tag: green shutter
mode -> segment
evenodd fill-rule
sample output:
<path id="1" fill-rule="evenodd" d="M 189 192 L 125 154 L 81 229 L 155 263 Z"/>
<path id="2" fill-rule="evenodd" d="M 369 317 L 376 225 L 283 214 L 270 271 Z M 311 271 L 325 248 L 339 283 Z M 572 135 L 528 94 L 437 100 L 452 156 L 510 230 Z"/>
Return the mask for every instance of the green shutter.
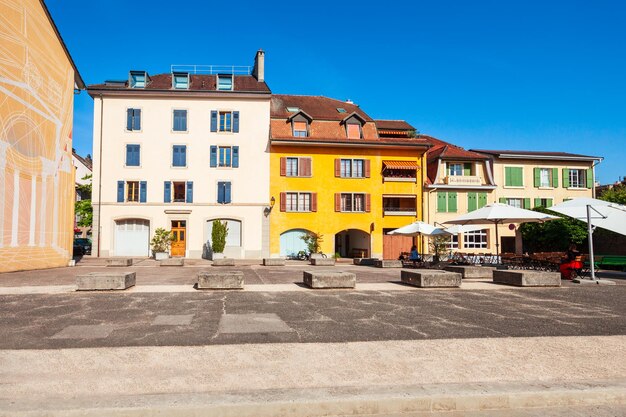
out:
<path id="1" fill-rule="evenodd" d="M 541 199 L 539 198 L 535 198 L 534 201 L 534 207 L 538 207 L 541 206 Z"/>
<path id="2" fill-rule="evenodd" d="M 569 172 L 570 170 L 566 168 L 562 169 L 562 178 L 563 188 L 569 188 L 570 184 L 569 179 Z"/>
<path id="3" fill-rule="evenodd" d="M 530 198 L 524 198 L 523 204 L 523 208 L 527 209 L 531 209 L 530 205 L 531 203 Z"/>
<path id="4" fill-rule="evenodd" d="M 517 167 L 513 168 L 513 170 L 514 175 L 513 176 L 513 185 L 516 186 L 523 186 L 523 168 L 519 167 Z"/>
<path id="5" fill-rule="evenodd" d="M 541 169 L 539 168 L 534 168 L 534 187 L 540 187 L 541 183 L 541 178 L 540 180 L 541 173 Z"/>
<path id="6" fill-rule="evenodd" d="M 594 184 L 593 183 L 593 170 L 591 169 L 587 169 L 586 172 L 586 188 L 590 189 L 593 188 Z"/>
<path id="7" fill-rule="evenodd" d="M 457 210 L 457 192 L 448 192 L 448 212 L 456 212 Z"/>
<path id="8" fill-rule="evenodd" d="M 487 205 L 487 194 L 485 193 L 478 193 L 478 201 L 477 208 L 479 208 L 479 209 Z"/>
<path id="9" fill-rule="evenodd" d="M 559 181 L 558 180 L 558 168 L 553 168 L 552 171 L 552 185 L 554 188 L 558 188 Z"/>
<path id="10" fill-rule="evenodd" d="M 470 163 L 464 163 L 464 170 L 463 175 L 466 176 L 471 176 L 471 168 L 472 164 Z"/>
<path id="11" fill-rule="evenodd" d="M 505 167 L 505 186 L 511 186 L 512 184 L 511 171 L 511 167 Z"/>
<path id="12" fill-rule="evenodd" d="M 507 204 L 507 199 L 502 197 L 500 199 L 499 197 L 499 202 L 503 204 Z"/>
<path id="13" fill-rule="evenodd" d="M 552 206 L 553 204 L 553 200 L 551 199 L 547 199 L 546 202 L 546 208 L 548 208 Z"/>
<path id="14" fill-rule="evenodd" d="M 477 209 L 477 193 L 475 192 L 470 192 L 467 194 L 468 198 L 468 203 L 467 201 L 468 207 L 468 212 L 473 211 Z"/>
<path id="15" fill-rule="evenodd" d="M 438 192 L 437 195 L 437 212 L 447 212 L 447 193 L 445 192 Z"/>

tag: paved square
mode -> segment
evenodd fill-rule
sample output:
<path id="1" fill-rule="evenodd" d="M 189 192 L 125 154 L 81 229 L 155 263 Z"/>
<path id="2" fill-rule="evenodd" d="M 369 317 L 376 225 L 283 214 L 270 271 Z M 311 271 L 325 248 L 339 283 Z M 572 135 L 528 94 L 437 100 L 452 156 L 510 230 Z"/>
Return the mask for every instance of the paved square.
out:
<path id="1" fill-rule="evenodd" d="M 185 326 L 190 325 L 192 320 L 194 316 L 192 313 L 188 315 L 160 315 L 155 318 L 151 325 L 156 326 L 156 325 L 175 326 Z"/>
<path id="2" fill-rule="evenodd" d="M 108 324 L 101 324 L 99 325 L 75 325 L 69 326 L 51 337 L 53 339 L 100 339 L 108 337 L 111 332 L 115 330 L 115 326 Z"/>
<path id="3" fill-rule="evenodd" d="M 219 324 L 219 333 L 266 333 L 289 332 L 294 331 L 276 314 L 270 313 L 268 314 L 226 314 L 221 317 Z"/>

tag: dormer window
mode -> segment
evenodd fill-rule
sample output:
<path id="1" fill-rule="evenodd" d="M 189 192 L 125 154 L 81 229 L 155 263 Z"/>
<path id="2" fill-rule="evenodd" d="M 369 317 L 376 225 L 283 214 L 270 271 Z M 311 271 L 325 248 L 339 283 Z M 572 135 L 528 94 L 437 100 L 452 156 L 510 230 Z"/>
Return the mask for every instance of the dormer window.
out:
<path id="1" fill-rule="evenodd" d="M 353 112 L 342 120 L 341 123 L 345 125 L 346 133 L 347 138 L 352 139 L 361 139 L 363 136 L 362 127 L 365 122 L 365 119 L 357 113 Z"/>
<path id="2" fill-rule="evenodd" d="M 217 90 L 222 91 L 232 91 L 233 89 L 233 75 L 231 74 L 219 74 L 217 77 Z"/>
<path id="3" fill-rule="evenodd" d="M 359 124 L 346 124 L 347 136 L 350 139 L 360 139 L 362 136 L 361 125 Z"/>
<path id="4" fill-rule="evenodd" d="M 180 72 L 176 72 L 172 74 L 172 88 L 175 89 L 180 89 L 180 90 L 189 88 L 189 75 L 188 73 Z"/>
<path id="5" fill-rule="evenodd" d="M 472 163 L 458 163 L 448 162 L 447 165 L 447 172 L 448 176 L 472 176 Z"/>
<path id="6" fill-rule="evenodd" d="M 288 107 L 286 108 L 287 112 L 294 113 L 298 112 L 301 110 L 297 107 Z"/>
<path id="7" fill-rule="evenodd" d="M 307 121 L 294 121 L 292 122 L 293 130 L 293 136 L 296 137 L 307 137 L 308 135 L 308 131 L 307 127 L 308 125 Z"/>
<path id="8" fill-rule="evenodd" d="M 133 88 L 145 88 L 147 83 L 148 76 L 146 72 L 144 71 L 131 71 L 130 74 L 130 87 Z"/>

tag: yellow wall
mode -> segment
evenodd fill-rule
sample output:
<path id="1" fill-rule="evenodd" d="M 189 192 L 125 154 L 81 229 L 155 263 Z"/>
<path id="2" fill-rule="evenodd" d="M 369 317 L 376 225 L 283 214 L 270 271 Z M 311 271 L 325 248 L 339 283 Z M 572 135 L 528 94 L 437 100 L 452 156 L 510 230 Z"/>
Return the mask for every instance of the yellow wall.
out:
<path id="1" fill-rule="evenodd" d="M 0 130 L 0 272 L 61 266 L 66 265 L 72 254 L 74 199 L 74 170 L 71 162 L 74 79 L 74 70 L 39 0 L 3 0 L 0 4 L 0 36 L 2 40 L 0 50 Z"/>
<path id="2" fill-rule="evenodd" d="M 283 232 L 294 229 L 305 229 L 323 235 L 322 252 L 329 254 L 335 254 L 335 234 L 347 229 L 357 229 L 370 234 L 371 256 L 381 257 L 383 250 L 383 229 L 400 227 L 422 218 L 422 151 L 415 149 L 401 149 L 391 150 L 332 147 L 326 148 L 307 146 L 282 146 L 272 146 L 270 160 L 270 191 L 276 202 L 270 216 L 270 251 L 272 256 L 278 256 L 280 252 L 280 236 Z M 416 182 L 383 182 L 381 174 L 383 160 L 414 161 L 419 165 Z M 280 211 L 280 193 L 289 191 L 310 192 L 317 193 L 317 212 L 297 213 Z M 382 194 L 408 194 L 416 196 L 417 216 L 383 216 Z M 335 212 L 334 195 L 341 192 L 369 193 L 371 197 L 371 212 L 361 213 Z M 371 168 L 370 178 L 335 178 L 334 163 L 336 158 L 370 159 Z M 312 157 L 312 177 L 305 178 L 280 176 L 280 157 Z"/>

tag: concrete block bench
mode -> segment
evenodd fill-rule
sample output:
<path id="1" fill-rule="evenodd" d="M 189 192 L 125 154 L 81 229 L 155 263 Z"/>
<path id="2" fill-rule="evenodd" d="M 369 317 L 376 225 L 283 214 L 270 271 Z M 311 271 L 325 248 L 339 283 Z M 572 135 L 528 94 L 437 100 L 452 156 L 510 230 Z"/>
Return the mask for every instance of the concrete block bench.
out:
<path id="1" fill-rule="evenodd" d="M 235 266 L 235 260 L 232 258 L 223 258 L 221 259 L 217 259 L 213 260 L 213 266 Z"/>
<path id="2" fill-rule="evenodd" d="M 131 266 L 133 262 L 132 258 L 115 258 L 111 259 L 107 259 L 106 264 L 107 267 L 124 267 Z"/>
<path id="3" fill-rule="evenodd" d="M 181 258 L 178 257 L 174 258 L 170 258 L 164 259 L 160 261 L 160 266 L 184 266 L 184 258 Z"/>
<path id="4" fill-rule="evenodd" d="M 354 288 L 356 284 L 356 275 L 352 273 L 337 271 L 303 271 L 303 283 L 313 289 L 334 288 Z"/>
<path id="5" fill-rule="evenodd" d="M 374 266 L 380 268 L 402 268 L 403 265 L 401 260 L 377 260 L 375 261 L 374 262 Z"/>
<path id="6" fill-rule="evenodd" d="M 431 288 L 460 287 L 462 281 L 460 273 L 451 272 L 434 269 L 417 269 L 413 270 L 401 270 L 401 282 L 410 285 L 422 288 Z"/>
<path id="7" fill-rule="evenodd" d="M 515 286 L 528 287 L 561 286 L 561 282 L 560 273 L 556 272 L 550 272 L 527 270 L 501 270 L 497 269 L 493 271 L 493 282 L 496 283 Z"/>
<path id="8" fill-rule="evenodd" d="M 453 272 L 460 273 L 463 279 L 492 279 L 495 267 L 481 266 L 452 265 L 451 265 L 444 268 L 447 271 Z"/>
<path id="9" fill-rule="evenodd" d="M 334 266 L 335 264 L 335 258 L 327 258 L 315 257 L 310 259 L 310 264 L 314 266 Z"/>
<path id="10" fill-rule="evenodd" d="M 135 285 L 136 280 L 136 276 L 135 272 L 93 272 L 77 276 L 76 279 L 77 291 L 111 290 L 124 290 Z"/>
<path id="11" fill-rule="evenodd" d="M 284 258 L 264 258 L 263 261 L 263 265 L 266 266 L 285 266 L 286 262 Z"/>
<path id="12" fill-rule="evenodd" d="M 243 272 L 239 271 L 222 271 L 218 272 L 208 271 L 203 271 L 198 273 L 197 289 L 243 289 L 244 285 L 244 281 Z"/>
<path id="13" fill-rule="evenodd" d="M 378 258 L 355 258 L 353 259 L 353 263 L 354 265 L 367 266 L 374 266 L 375 262 L 379 260 Z"/>

